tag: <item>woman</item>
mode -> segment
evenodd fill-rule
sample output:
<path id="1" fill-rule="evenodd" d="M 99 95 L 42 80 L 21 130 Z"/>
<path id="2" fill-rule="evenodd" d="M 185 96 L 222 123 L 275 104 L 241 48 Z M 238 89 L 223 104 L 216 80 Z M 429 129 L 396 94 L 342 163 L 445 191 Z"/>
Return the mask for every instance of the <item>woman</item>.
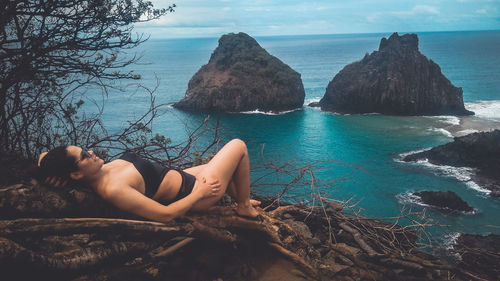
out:
<path id="1" fill-rule="evenodd" d="M 217 203 L 226 191 L 234 198 L 237 204 L 236 211 L 240 216 L 255 217 L 259 214 L 254 207 L 261 202 L 250 199 L 250 174 L 249 157 L 245 142 L 235 139 L 228 143 L 206 164 L 182 170 L 170 169 L 142 159 L 131 153 L 126 153 L 119 159 L 106 163 L 91 151 L 75 146 L 60 147 L 40 156 L 39 166 L 41 170 L 47 177 L 70 178 L 88 183 L 100 197 L 121 209 L 151 220 L 162 222 L 166 222 L 183 215 L 190 210 L 200 211 L 206 210 Z M 166 201 L 168 204 L 160 204 Z"/>

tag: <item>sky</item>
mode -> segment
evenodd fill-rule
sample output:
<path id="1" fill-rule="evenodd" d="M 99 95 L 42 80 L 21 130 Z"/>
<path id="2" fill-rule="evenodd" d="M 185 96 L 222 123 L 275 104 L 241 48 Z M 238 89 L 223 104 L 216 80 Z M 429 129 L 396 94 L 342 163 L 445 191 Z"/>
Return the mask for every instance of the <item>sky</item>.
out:
<path id="1" fill-rule="evenodd" d="M 251 1 L 243 0 L 149 0 L 158 8 L 167 7 L 172 4 L 176 4 L 175 12 L 154 21 L 136 25 L 136 31 L 150 34 L 152 38 L 180 38 L 217 37 L 232 32 L 245 32 L 252 36 L 296 35 L 317 34 L 375 33 L 479 30 L 500 30 L 500 0 L 355 0 L 306 1 L 284 0 Z"/>

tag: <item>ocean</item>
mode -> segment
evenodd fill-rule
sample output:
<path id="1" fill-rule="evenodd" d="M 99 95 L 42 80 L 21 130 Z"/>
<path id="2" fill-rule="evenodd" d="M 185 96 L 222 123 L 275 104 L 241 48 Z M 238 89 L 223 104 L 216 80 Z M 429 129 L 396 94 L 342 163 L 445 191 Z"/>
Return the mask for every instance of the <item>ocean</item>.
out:
<path id="1" fill-rule="evenodd" d="M 362 59 L 365 54 L 377 50 L 382 37 L 388 37 L 391 33 L 375 34 L 323 35 L 255 37 L 261 46 L 300 73 L 306 93 L 306 100 L 303 109 L 279 114 L 258 112 L 210 114 L 210 125 L 220 121 L 219 136 L 225 141 L 239 137 L 247 142 L 251 158 L 253 191 L 261 195 L 276 195 L 302 171 L 304 178 L 287 192 L 287 199 L 295 202 L 311 200 L 311 189 L 329 198 L 346 201 L 365 216 L 373 218 L 393 217 L 415 211 L 423 211 L 437 225 L 428 229 L 438 237 L 450 237 L 456 232 L 484 234 L 500 232 L 500 199 L 492 198 L 471 180 L 469 169 L 437 166 L 425 162 L 405 163 L 400 160 L 403 155 L 449 142 L 455 137 L 478 131 L 500 129 L 500 31 L 470 31 L 464 32 L 418 32 L 420 51 L 439 65 L 444 75 L 456 86 L 463 88 L 466 109 L 476 112 L 475 116 L 404 117 L 386 116 L 378 114 L 342 115 L 324 112 L 306 105 L 321 99 L 329 82 L 345 65 Z M 174 39 L 151 39 L 135 50 L 142 56 L 141 63 L 129 68 L 142 75 L 141 83 L 151 88 L 157 87 L 155 93 L 156 103 L 169 103 L 178 101 L 184 96 L 189 80 L 201 66 L 207 63 L 213 50 L 217 47 L 219 38 Z M 124 124 L 126 120 L 143 112 L 149 104 L 146 92 L 129 84 L 124 93 L 109 96 L 104 111 L 104 123 L 111 131 Z M 209 114 L 180 111 L 169 106 L 153 126 L 153 130 L 178 142 L 187 138 L 186 128 L 195 129 Z M 452 190 L 477 210 L 469 215 L 445 212 L 417 204 L 408 193 L 423 190 L 443 191 Z M 259 178 L 272 171 L 269 167 L 293 170 L 291 174 L 273 174 L 262 179 Z M 207 142 L 213 136 L 207 134 L 200 139 Z"/>

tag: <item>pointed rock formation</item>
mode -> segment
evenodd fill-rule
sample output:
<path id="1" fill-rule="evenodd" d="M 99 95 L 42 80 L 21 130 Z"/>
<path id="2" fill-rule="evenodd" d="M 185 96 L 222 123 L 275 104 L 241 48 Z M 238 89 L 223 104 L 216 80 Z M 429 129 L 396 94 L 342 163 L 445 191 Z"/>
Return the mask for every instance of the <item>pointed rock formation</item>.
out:
<path id="1" fill-rule="evenodd" d="M 419 52 L 417 34 L 408 34 L 401 36 L 394 32 L 388 39 L 382 38 L 378 51 L 368 54 L 360 61 L 349 64 L 340 71 L 329 84 L 323 97 L 319 104 L 322 110 L 343 113 L 368 113 L 375 112 L 393 115 L 470 115 L 475 113 L 464 109 L 462 89 L 456 87 L 442 74 L 439 66 Z"/>
<path id="2" fill-rule="evenodd" d="M 204 65 L 190 80 L 185 96 L 182 100 L 174 104 L 174 107 L 187 110 L 235 112 L 258 110 L 276 112 L 290 110 L 302 107 L 304 101 L 305 93 L 300 74 L 269 53 L 258 44 L 256 40 L 244 33 L 223 35 L 219 40 L 219 45 L 212 54 L 208 64 Z"/>

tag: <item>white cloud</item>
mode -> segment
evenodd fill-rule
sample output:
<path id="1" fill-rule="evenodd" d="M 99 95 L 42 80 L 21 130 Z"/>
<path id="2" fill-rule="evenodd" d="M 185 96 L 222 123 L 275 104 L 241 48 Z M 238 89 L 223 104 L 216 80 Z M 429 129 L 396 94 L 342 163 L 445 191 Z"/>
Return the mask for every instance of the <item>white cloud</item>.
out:
<path id="1" fill-rule="evenodd" d="M 381 17 L 381 13 L 373 13 L 371 14 L 370 14 L 365 17 L 368 22 L 373 23 L 377 22 L 380 18 Z"/>
<path id="2" fill-rule="evenodd" d="M 216 27 L 194 28 L 185 28 L 187 27 L 178 28 L 160 27 L 162 28 L 151 29 L 147 29 L 148 34 L 151 34 L 152 37 L 159 38 L 181 38 L 200 37 L 204 37 L 211 36 L 215 37 L 227 33 L 227 28 L 223 27 Z"/>
<path id="3" fill-rule="evenodd" d="M 213 26 L 223 26 L 227 22 L 232 20 L 230 15 L 227 13 L 221 13 L 222 7 L 201 7 L 185 6 L 173 13 L 170 13 L 156 20 L 149 22 L 136 24 L 138 26 L 145 27 L 147 26 L 156 27 L 196 27 L 203 28 Z"/>
<path id="4" fill-rule="evenodd" d="M 462 3 L 471 3 L 478 2 L 478 0 L 457 0 L 457 2 Z"/>
<path id="5" fill-rule="evenodd" d="M 249 8 L 245 8 L 244 11 L 253 12 L 257 12 L 268 11 L 266 12 L 272 11 L 268 8 L 260 7 L 247 7 Z"/>
<path id="6" fill-rule="evenodd" d="M 280 32 L 276 34 L 323 34 L 331 33 L 337 28 L 336 24 L 328 20 L 313 20 L 297 23 L 285 25 L 277 25 L 273 26 L 273 30 Z"/>
<path id="7" fill-rule="evenodd" d="M 440 13 L 438 9 L 436 7 L 424 5 L 415 5 L 411 10 L 407 11 L 398 11 L 390 12 L 390 14 L 402 18 L 407 18 L 419 15 L 436 15 Z"/>
<path id="8" fill-rule="evenodd" d="M 471 3 L 486 2 L 490 3 L 495 2 L 500 2 L 500 0 L 457 0 L 457 2 L 462 3 Z"/>
<path id="9" fill-rule="evenodd" d="M 432 6 L 422 5 L 416 5 L 412 10 L 416 15 L 416 13 L 439 14 L 439 12 L 437 8 Z"/>
<path id="10" fill-rule="evenodd" d="M 477 15 L 478 16 L 487 16 L 485 17 L 491 16 L 495 17 L 496 16 L 500 16 L 498 13 L 498 8 L 493 6 L 488 6 L 478 9 L 476 9 L 475 12 Z"/>
<path id="11" fill-rule="evenodd" d="M 500 0 L 441 0 L 437 1 L 409 0 L 405 1 L 397 0 L 360 0 L 348 1 L 332 0 L 328 1 L 268 0 L 218 0 L 214 1 L 198 0 L 152 0 L 158 9 L 176 3 L 177 7 L 175 12 L 167 15 L 158 20 L 136 25 L 143 30 L 151 29 L 152 34 L 168 30 L 172 36 L 216 36 L 229 32 L 244 31 L 260 35 L 331 33 L 377 32 L 391 30 L 423 31 L 432 30 L 498 29 L 499 25 L 498 21 L 500 6 Z"/>

